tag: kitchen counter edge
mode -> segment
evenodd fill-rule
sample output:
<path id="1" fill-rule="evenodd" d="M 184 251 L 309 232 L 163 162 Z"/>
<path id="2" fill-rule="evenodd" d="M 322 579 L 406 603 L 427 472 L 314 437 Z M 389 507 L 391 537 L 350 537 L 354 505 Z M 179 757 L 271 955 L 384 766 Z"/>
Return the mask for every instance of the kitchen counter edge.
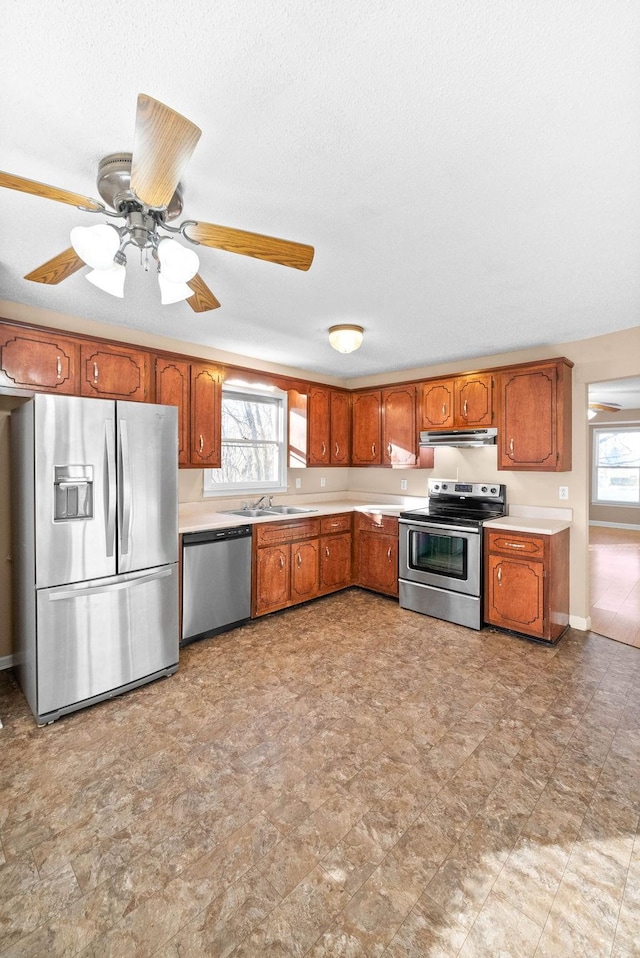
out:
<path id="1" fill-rule="evenodd" d="M 203 515 L 197 516 L 181 515 L 179 519 L 179 534 L 233 527 L 248 524 L 289 521 L 293 519 L 308 519 L 348 512 L 365 512 L 398 517 L 401 511 L 406 509 L 407 505 L 381 504 L 370 504 L 360 501 L 346 500 L 342 501 L 338 500 L 328 503 L 317 505 L 310 503 L 304 507 L 314 511 L 299 513 L 279 514 L 271 516 L 247 517 L 218 512 L 213 509 L 200 509 Z"/>

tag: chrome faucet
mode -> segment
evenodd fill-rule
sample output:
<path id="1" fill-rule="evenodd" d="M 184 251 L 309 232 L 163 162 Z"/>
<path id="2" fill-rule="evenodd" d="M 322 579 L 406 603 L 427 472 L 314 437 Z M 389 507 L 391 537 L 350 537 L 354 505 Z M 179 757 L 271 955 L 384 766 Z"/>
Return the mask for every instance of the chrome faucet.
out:
<path id="1" fill-rule="evenodd" d="M 254 509 L 260 508 L 264 506 L 264 501 L 267 497 L 264 495 L 257 500 L 253 503 L 251 508 Z"/>

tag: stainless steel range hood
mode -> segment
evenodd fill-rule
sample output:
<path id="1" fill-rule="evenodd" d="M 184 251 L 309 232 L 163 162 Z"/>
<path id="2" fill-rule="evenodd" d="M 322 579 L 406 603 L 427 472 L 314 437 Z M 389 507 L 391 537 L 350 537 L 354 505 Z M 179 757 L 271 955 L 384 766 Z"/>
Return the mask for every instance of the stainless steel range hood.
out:
<path id="1" fill-rule="evenodd" d="M 487 428 L 420 431 L 420 448 L 431 448 L 440 446 L 457 447 L 477 447 L 496 444 L 497 428 L 491 427 Z"/>

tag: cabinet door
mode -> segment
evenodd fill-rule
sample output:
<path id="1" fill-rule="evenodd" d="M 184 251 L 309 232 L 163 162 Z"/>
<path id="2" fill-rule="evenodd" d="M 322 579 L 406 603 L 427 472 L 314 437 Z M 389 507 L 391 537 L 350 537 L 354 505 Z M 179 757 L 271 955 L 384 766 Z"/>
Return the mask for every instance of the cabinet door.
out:
<path id="1" fill-rule="evenodd" d="M 145 351 L 111 346 L 83 343 L 81 347 L 81 370 L 80 393 L 83 396 L 118 399 L 125 399 L 131 401 L 146 401 L 149 397 L 150 365 L 150 354 Z"/>
<path id="2" fill-rule="evenodd" d="M 290 545 L 275 545 L 258 549 L 256 553 L 256 616 L 289 605 L 290 595 L 290 561 L 291 549 Z"/>
<path id="3" fill-rule="evenodd" d="M 535 636 L 544 636 L 544 567 L 542 562 L 531 560 L 501 557 L 492 554 L 488 555 L 486 621 L 494 625 Z"/>
<path id="4" fill-rule="evenodd" d="M 381 534 L 376 532 L 360 532 L 358 537 L 357 578 L 358 586 L 394 596 L 398 596 L 398 538 Z"/>
<path id="5" fill-rule="evenodd" d="M 356 394 L 353 398 L 352 405 L 352 465 L 376 465 L 381 463 L 380 444 L 380 434 L 381 394 L 379 390 Z"/>
<path id="6" fill-rule="evenodd" d="M 478 427 L 491 426 L 493 422 L 493 377 L 489 375 L 473 375 L 465 377 L 461 377 L 455 381 L 455 420 L 460 426 Z"/>
<path id="7" fill-rule="evenodd" d="M 330 435 L 331 405 L 331 394 L 328 388 L 311 386 L 309 390 L 308 403 L 308 465 L 321 465 L 329 463 L 331 454 Z"/>
<path id="8" fill-rule="evenodd" d="M 435 381 L 423 383 L 421 393 L 421 428 L 426 430 L 438 428 L 447 428 L 453 426 L 454 420 L 454 380 L 433 380 Z"/>
<path id="9" fill-rule="evenodd" d="M 221 375 L 217 368 L 193 363 L 191 367 L 190 439 L 190 463 L 195 466 L 219 468 L 221 464 Z"/>
<path id="10" fill-rule="evenodd" d="M 342 391 L 331 390 L 331 464 L 349 466 L 350 454 L 351 412 L 350 394 Z"/>
<path id="11" fill-rule="evenodd" d="M 155 395 L 157 403 L 178 406 L 178 459 L 179 465 L 189 465 L 189 400 L 190 378 L 190 363 L 174 359 L 165 359 L 157 358 L 155 365 Z"/>
<path id="12" fill-rule="evenodd" d="M 351 559 L 352 539 L 351 533 L 322 537 L 320 541 L 321 581 L 321 590 L 328 591 L 344 588 L 351 584 L 352 578 L 352 563 Z"/>
<path id="13" fill-rule="evenodd" d="M 0 385 L 9 388 L 32 389 L 45 392 L 54 392 L 70 395 L 77 394 L 79 343 L 52 332 L 24 331 L 11 326 L 0 326 Z"/>
<path id="14" fill-rule="evenodd" d="M 381 461 L 383 465 L 416 465 L 417 432 L 415 410 L 415 387 L 411 385 L 390 388 L 382 391 L 382 457 Z"/>
<path id="15" fill-rule="evenodd" d="M 319 585 L 319 540 L 311 540 L 292 544 L 291 549 L 291 599 L 292 603 L 302 602 L 312 598 L 318 593 Z"/>
<path id="16" fill-rule="evenodd" d="M 561 460 L 558 443 L 557 372 L 556 364 L 526 369 L 517 369 L 501 374 L 501 420 L 498 433 L 498 466 L 502 469 L 511 469 L 545 471 L 564 471 L 567 467 L 567 450 Z"/>

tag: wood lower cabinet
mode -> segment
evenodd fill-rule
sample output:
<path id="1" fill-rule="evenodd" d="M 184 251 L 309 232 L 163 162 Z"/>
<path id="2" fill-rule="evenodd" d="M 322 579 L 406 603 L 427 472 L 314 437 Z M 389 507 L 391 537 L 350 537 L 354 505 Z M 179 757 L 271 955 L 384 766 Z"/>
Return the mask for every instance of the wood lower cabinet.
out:
<path id="1" fill-rule="evenodd" d="M 348 586 L 352 584 L 352 556 L 351 515 L 346 513 L 328 517 L 259 523 L 254 526 L 253 545 L 253 594 L 252 613 L 254 617 L 288 607 Z"/>
<path id="2" fill-rule="evenodd" d="M 357 513 L 355 520 L 355 585 L 391 596 L 398 597 L 398 555 L 399 531 L 398 518 L 391 516 L 384 516 L 377 513 Z"/>
<path id="3" fill-rule="evenodd" d="M 485 564 L 485 621 L 490 624 L 552 642 L 557 641 L 567 627 L 569 620 L 569 528 L 554 535 L 536 535 L 518 532 L 501 532 L 487 529 Z"/>
<path id="4" fill-rule="evenodd" d="M 80 395 L 87 397 L 116 399 L 134 401 L 150 401 L 150 353 L 145 351 L 93 343 L 82 343 L 80 347 L 81 372 L 80 379 Z"/>
<path id="5" fill-rule="evenodd" d="M 546 363 L 515 367 L 500 373 L 500 410 L 498 426 L 498 468 L 523 471 L 569 471 L 571 467 L 571 364 L 566 358 Z"/>
<path id="6" fill-rule="evenodd" d="M 55 392 L 67 395 L 77 395 L 79 386 L 78 377 L 80 348 L 78 342 L 51 331 L 22 330 L 18 327 L 1 325 L 0 330 L 0 386 L 18 389 L 26 389 L 42 392 Z"/>

